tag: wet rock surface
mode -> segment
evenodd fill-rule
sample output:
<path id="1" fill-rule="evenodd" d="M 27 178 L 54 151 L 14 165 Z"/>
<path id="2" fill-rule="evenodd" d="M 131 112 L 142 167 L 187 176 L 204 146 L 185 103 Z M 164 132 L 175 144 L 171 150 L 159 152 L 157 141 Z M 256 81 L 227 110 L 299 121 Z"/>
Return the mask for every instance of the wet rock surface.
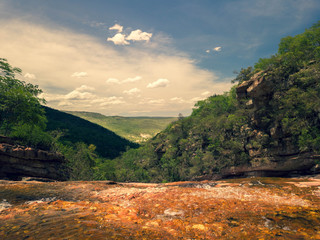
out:
<path id="1" fill-rule="evenodd" d="M 163 184 L 126 183 L 116 183 L 107 181 L 91 182 L 76 182 L 0 181 L 0 239 L 320 239 L 320 179 L 249 178 L 220 181 L 182 182 Z"/>

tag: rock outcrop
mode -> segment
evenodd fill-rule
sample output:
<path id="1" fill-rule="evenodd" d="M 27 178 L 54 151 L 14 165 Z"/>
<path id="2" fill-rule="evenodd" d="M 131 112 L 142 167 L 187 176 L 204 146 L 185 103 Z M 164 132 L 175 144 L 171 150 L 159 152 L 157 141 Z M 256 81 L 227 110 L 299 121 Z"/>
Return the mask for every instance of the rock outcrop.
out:
<path id="1" fill-rule="evenodd" d="M 3 179 L 20 180 L 24 177 L 32 177 L 49 179 L 58 180 L 67 180 L 67 174 L 65 166 L 65 161 L 64 157 L 60 154 L 31 148 L 18 145 L 15 145 L 11 139 L 6 137 L 0 136 L 0 178 Z"/>
<path id="2" fill-rule="evenodd" d="M 243 102 L 246 108 L 252 109 L 252 114 L 250 123 L 242 128 L 243 132 L 247 137 L 247 141 L 245 145 L 245 149 L 251 158 L 250 162 L 250 166 L 238 166 L 224 169 L 221 173 L 223 177 L 230 176 L 282 176 L 300 174 L 315 174 L 320 172 L 319 165 L 315 164 L 320 161 L 320 155 L 306 151 L 301 151 L 290 134 L 286 133 L 282 128 L 281 121 L 273 119 L 269 122 L 267 128 L 264 124 L 262 120 L 266 112 L 259 113 L 259 109 L 271 109 L 270 101 L 274 101 L 277 90 L 274 86 L 278 86 L 273 78 L 267 75 L 267 73 L 261 71 L 257 73 L 247 81 L 245 81 L 238 86 L 236 90 L 238 100 Z M 257 148 L 252 142 L 263 142 L 263 138 L 273 142 L 272 145 L 265 146 L 261 143 Z"/>

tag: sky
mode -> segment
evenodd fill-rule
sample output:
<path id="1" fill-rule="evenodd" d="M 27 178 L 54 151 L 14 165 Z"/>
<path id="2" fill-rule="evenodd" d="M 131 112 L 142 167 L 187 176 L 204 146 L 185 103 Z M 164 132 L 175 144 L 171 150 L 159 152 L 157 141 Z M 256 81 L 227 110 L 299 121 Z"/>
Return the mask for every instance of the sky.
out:
<path id="1" fill-rule="evenodd" d="M 277 52 L 278 45 L 282 37 L 297 35 L 320 20 L 320 0 L 163 0 L 159 1 L 139 0 L 0 0 L 0 58 L 6 58 L 12 66 L 21 68 L 23 72 L 19 78 L 27 82 L 38 85 L 44 92 L 40 95 L 47 100 L 47 106 L 62 110 L 96 112 L 109 116 L 176 116 L 180 113 L 186 116 L 190 114 L 195 103 L 215 94 L 221 94 L 231 89 L 231 82 L 236 76 L 235 72 L 253 65 L 261 58 L 268 57 Z"/>

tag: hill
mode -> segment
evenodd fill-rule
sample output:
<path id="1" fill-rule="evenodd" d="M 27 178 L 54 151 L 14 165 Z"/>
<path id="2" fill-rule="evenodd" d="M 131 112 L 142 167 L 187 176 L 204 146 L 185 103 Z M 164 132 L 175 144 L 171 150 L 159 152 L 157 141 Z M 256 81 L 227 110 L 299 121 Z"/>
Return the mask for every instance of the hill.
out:
<path id="1" fill-rule="evenodd" d="M 305 32 L 294 37 L 290 36 L 282 39 L 279 45 L 278 53 L 266 59 L 261 59 L 252 67 L 242 69 L 235 80 L 239 83 L 226 94 L 212 96 L 207 99 L 196 104 L 191 116 L 173 123 L 155 137 L 136 150 L 131 150 L 123 154 L 121 158 L 117 159 L 117 169 L 123 169 L 115 174 L 120 181 L 150 181 L 154 182 L 169 181 L 177 181 L 195 179 L 208 179 L 239 176 L 285 176 L 295 174 L 307 174 L 319 172 L 320 146 L 320 21 Z"/>
<path id="2" fill-rule="evenodd" d="M 129 147 L 134 148 L 138 147 L 138 144 L 133 143 L 119 136 L 113 132 L 101 126 L 88 121 L 70 114 L 53 109 L 48 107 L 44 107 L 46 113 L 47 121 L 47 131 L 57 130 L 61 130 L 65 133 L 60 140 L 63 142 L 70 142 L 72 143 L 83 142 L 87 144 L 92 144 L 96 146 L 96 152 L 101 156 L 107 158 L 113 158 L 117 157 L 120 153 L 125 151 Z"/>
<path id="3" fill-rule="evenodd" d="M 112 131 L 121 136 L 131 141 L 138 143 L 144 142 L 154 136 L 158 133 L 166 128 L 169 124 L 178 119 L 173 117 L 131 117 L 111 116 L 107 116 L 97 113 L 86 112 L 74 111 L 67 111 L 65 112 L 82 118 L 89 121 L 97 124 Z"/>

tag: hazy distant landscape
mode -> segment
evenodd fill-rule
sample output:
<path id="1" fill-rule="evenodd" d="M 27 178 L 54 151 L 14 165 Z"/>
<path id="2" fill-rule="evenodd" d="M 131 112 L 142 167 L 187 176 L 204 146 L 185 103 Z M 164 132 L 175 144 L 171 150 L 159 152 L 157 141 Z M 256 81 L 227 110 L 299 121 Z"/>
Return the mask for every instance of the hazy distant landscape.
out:
<path id="1" fill-rule="evenodd" d="M 172 122 L 177 120 L 179 118 L 169 117 L 131 117 L 111 116 L 107 116 L 97 113 L 86 112 L 74 111 L 65 111 L 68 113 L 82 118 L 99 125 L 114 132 L 120 136 L 137 143 L 141 143 L 153 137 L 158 133 L 163 130 Z"/>

